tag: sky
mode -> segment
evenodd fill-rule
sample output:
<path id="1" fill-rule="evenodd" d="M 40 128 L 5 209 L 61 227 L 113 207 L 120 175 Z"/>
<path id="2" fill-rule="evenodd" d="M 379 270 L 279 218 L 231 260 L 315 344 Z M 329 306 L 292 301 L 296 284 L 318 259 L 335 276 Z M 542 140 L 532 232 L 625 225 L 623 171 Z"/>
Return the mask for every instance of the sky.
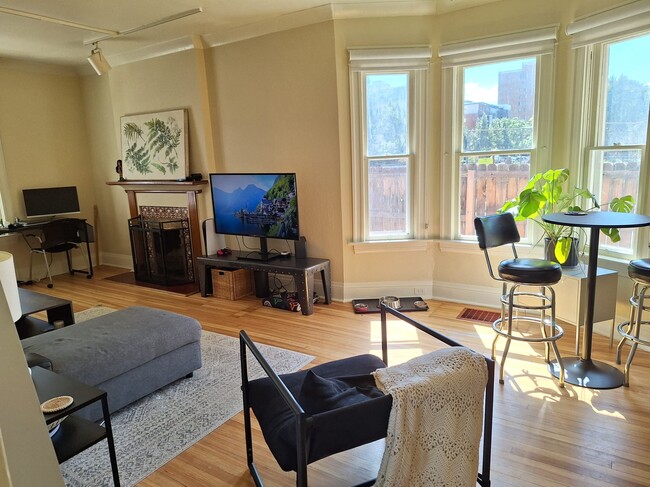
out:
<path id="1" fill-rule="evenodd" d="M 650 51 L 650 34 L 640 37 L 611 44 L 609 60 L 609 74 L 615 76 L 625 74 L 629 77 L 650 86 L 650 62 L 639 62 L 640 59 L 645 59 Z M 465 100 L 486 102 L 496 104 L 498 99 L 498 72 L 503 71 L 520 69 L 523 62 L 530 61 L 535 58 L 488 64 L 467 68 L 465 72 Z"/>
<path id="2" fill-rule="evenodd" d="M 229 193 L 239 188 L 242 189 L 246 188 L 249 184 L 253 184 L 258 187 L 266 191 L 271 188 L 278 174 L 233 174 L 221 175 L 217 174 L 215 175 L 211 175 L 211 181 L 214 187 L 216 187 L 228 193 Z"/>

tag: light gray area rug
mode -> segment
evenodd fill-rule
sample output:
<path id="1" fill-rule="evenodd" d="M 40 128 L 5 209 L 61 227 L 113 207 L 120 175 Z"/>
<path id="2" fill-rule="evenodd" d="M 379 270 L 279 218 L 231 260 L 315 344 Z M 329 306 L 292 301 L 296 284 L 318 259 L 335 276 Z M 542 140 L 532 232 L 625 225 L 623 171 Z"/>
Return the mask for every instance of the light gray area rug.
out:
<path id="1" fill-rule="evenodd" d="M 91 308 L 78 312 L 74 313 L 75 323 L 79 323 L 85 321 L 116 311 L 116 309 L 112 308 L 102 305 L 98 305 Z"/>
<path id="2" fill-rule="evenodd" d="M 121 484 L 128 487 L 135 484 L 195 443 L 239 412 L 242 408 L 238 339 L 203 330 L 201 342 L 203 366 L 189 379 L 182 379 L 113 414 L 111 418 Z M 66 485 L 70 487 L 92 487 L 113 485 L 106 441 L 103 441 L 62 464 L 61 469 Z M 262 352 L 273 367 L 281 374 L 298 370 L 313 360 L 312 356 L 265 345 L 258 345 Z M 263 372 L 258 365 L 251 362 L 249 372 L 251 378 L 263 377 Z M 243 444 L 241 455 L 245 455 Z"/>

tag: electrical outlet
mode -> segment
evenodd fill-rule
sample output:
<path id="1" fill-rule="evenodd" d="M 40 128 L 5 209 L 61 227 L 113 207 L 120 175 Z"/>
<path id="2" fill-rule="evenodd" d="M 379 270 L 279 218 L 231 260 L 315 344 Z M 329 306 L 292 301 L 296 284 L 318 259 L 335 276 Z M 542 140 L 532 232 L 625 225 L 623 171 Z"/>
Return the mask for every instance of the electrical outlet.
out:
<path id="1" fill-rule="evenodd" d="M 425 289 L 416 287 L 415 289 L 414 287 L 414 293 L 416 296 L 420 296 L 420 295 L 424 294 L 424 290 Z"/>

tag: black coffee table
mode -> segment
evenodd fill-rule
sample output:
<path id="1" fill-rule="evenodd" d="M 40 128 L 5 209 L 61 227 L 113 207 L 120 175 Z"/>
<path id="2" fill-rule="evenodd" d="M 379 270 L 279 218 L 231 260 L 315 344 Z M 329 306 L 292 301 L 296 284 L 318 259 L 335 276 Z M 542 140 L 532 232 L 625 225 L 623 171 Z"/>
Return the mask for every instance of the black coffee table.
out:
<path id="1" fill-rule="evenodd" d="M 22 315 L 16 323 L 19 337 L 22 339 L 42 333 L 53 330 L 55 321 L 63 321 L 64 326 L 74 324 L 74 317 L 72 303 L 71 301 L 39 293 L 22 288 L 18 288 L 19 296 L 22 311 Z M 41 320 L 30 315 L 43 311 L 47 311 L 47 321 Z"/>
<path id="2" fill-rule="evenodd" d="M 58 396 L 70 396 L 74 399 L 72 405 L 59 412 L 44 414 L 46 425 L 66 417 L 52 437 L 53 446 L 60 464 L 102 440 L 107 440 L 114 485 L 119 487 L 120 483 L 107 399 L 107 393 L 99 389 L 40 367 L 32 367 L 32 378 L 36 392 L 41 403 Z M 98 424 L 72 414 L 77 411 L 100 400 L 104 419 L 104 427 Z"/>

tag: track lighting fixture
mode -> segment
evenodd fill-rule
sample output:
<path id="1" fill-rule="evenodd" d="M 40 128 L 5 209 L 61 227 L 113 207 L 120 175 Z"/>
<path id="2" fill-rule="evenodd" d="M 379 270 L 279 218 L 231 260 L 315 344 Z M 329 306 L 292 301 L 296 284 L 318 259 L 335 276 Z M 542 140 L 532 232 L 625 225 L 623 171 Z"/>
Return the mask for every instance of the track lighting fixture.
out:
<path id="1" fill-rule="evenodd" d="M 87 59 L 98 75 L 104 74 L 111 70 L 111 66 L 110 65 L 103 55 L 101 50 L 95 42 L 93 45 L 94 47 L 91 52 L 91 55 Z"/>

